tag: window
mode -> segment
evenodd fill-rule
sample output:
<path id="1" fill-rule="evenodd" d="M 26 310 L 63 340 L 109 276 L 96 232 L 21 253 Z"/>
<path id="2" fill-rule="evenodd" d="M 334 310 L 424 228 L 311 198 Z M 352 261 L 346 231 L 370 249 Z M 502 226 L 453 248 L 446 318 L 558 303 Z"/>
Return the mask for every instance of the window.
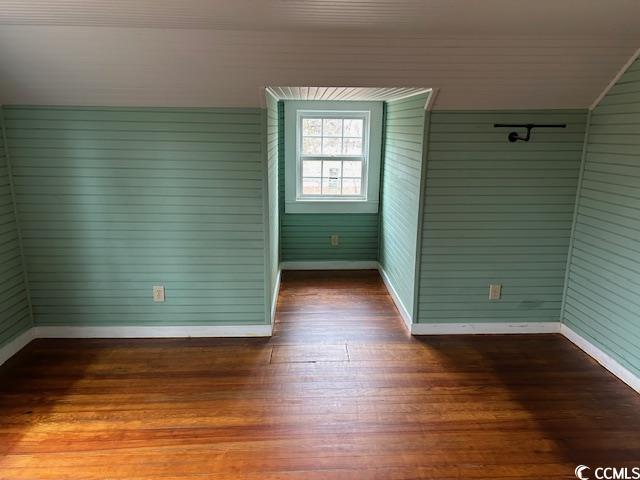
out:
<path id="1" fill-rule="evenodd" d="M 382 102 L 323 101 L 286 101 L 284 122 L 285 146 L 285 213 L 377 213 L 378 205 L 382 127 Z"/>
<path id="2" fill-rule="evenodd" d="M 357 201 L 366 201 L 366 189 L 362 187 L 365 179 L 367 156 L 367 145 L 369 112 L 309 112 L 299 111 L 298 115 L 297 172 L 298 183 L 297 188 L 297 199 L 337 199 Z"/>

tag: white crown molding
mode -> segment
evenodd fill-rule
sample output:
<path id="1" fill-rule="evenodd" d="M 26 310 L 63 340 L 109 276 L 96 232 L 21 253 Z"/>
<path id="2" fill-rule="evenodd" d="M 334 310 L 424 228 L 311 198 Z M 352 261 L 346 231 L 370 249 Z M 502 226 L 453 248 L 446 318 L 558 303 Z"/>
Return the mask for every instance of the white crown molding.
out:
<path id="1" fill-rule="evenodd" d="M 589 109 L 590 111 L 594 110 L 608 93 L 624 74 L 627 70 L 640 56 L 640 47 L 635 52 L 622 67 L 596 99 L 590 106 Z"/>

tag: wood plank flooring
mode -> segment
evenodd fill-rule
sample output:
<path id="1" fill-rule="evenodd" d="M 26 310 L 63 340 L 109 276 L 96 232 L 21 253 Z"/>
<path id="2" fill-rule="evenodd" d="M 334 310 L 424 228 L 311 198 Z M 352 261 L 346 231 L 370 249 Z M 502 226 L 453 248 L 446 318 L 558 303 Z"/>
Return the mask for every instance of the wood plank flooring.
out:
<path id="1" fill-rule="evenodd" d="M 640 397 L 559 335 L 409 337 L 376 271 L 352 272 L 285 272 L 273 339 L 72 340 L 37 340 L 0 369 L 0 479 L 126 479 L 130 480 L 223 479 L 269 480 L 424 479 L 571 479 L 576 465 L 640 466 Z"/>

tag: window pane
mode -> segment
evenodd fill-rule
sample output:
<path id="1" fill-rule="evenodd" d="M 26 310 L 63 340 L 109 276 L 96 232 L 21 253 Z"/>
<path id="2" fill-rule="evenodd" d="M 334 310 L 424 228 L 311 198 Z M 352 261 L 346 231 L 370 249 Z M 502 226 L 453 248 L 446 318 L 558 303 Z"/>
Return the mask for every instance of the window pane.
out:
<path id="1" fill-rule="evenodd" d="M 322 177 L 331 177 L 338 178 L 342 176 L 342 161 L 323 161 L 323 170 Z"/>
<path id="2" fill-rule="evenodd" d="M 321 137 L 303 137 L 302 146 L 302 153 L 305 155 L 321 155 Z"/>
<path id="3" fill-rule="evenodd" d="M 322 161 L 303 161 L 303 170 L 302 177 L 322 177 Z"/>
<path id="4" fill-rule="evenodd" d="M 341 180 L 334 178 L 322 178 L 322 195 L 341 195 Z"/>
<path id="5" fill-rule="evenodd" d="M 361 195 L 361 179 L 347 178 L 342 179 L 342 195 Z"/>
<path id="6" fill-rule="evenodd" d="M 362 161 L 344 161 L 343 164 L 343 176 L 348 177 L 360 178 L 362 175 Z"/>
<path id="7" fill-rule="evenodd" d="M 322 132 L 323 137 L 342 137 L 342 119 L 328 118 L 323 119 L 323 134 Z"/>
<path id="8" fill-rule="evenodd" d="M 342 153 L 342 138 L 328 138 L 322 137 L 322 155 L 338 155 Z"/>
<path id="9" fill-rule="evenodd" d="M 322 119 L 314 119 L 304 118 L 302 121 L 302 131 L 303 136 L 322 136 Z"/>
<path id="10" fill-rule="evenodd" d="M 353 137 L 362 138 L 363 134 L 363 119 L 344 119 L 344 132 L 343 137 Z"/>
<path id="11" fill-rule="evenodd" d="M 321 178 L 303 178 L 302 187 L 303 195 L 321 195 Z"/>
<path id="12" fill-rule="evenodd" d="M 349 138 L 345 138 L 343 146 L 344 150 L 343 149 L 343 154 L 348 155 L 362 155 L 362 139 Z"/>

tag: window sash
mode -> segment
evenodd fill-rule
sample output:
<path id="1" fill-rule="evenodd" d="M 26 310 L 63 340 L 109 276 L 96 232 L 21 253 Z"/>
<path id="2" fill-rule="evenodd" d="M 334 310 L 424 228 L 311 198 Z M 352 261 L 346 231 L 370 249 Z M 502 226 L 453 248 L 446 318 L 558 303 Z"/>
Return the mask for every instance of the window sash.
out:
<path id="1" fill-rule="evenodd" d="M 367 177 L 368 169 L 369 129 L 369 112 L 365 111 L 350 112 L 346 111 L 331 112 L 327 111 L 298 111 L 297 117 L 296 154 L 297 159 L 296 166 L 296 199 L 301 200 L 311 200 L 316 201 L 331 200 L 354 201 L 366 201 L 368 181 Z M 344 137 L 344 129 L 339 137 L 332 137 L 321 135 L 312 138 L 333 138 L 350 139 L 362 139 L 362 154 L 358 155 L 338 154 L 332 155 L 328 154 L 324 155 L 306 155 L 302 153 L 302 145 L 303 137 L 311 137 L 303 135 L 303 120 L 308 119 L 326 119 L 324 118 L 349 119 L 363 119 L 362 137 Z M 303 165 L 304 161 L 321 161 L 320 177 L 303 176 Z M 340 176 L 332 177 L 324 177 L 324 161 L 338 161 L 342 163 Z M 361 177 L 344 176 L 344 161 L 361 161 Z M 340 194 L 322 194 L 323 179 L 337 179 L 340 183 Z M 304 178 L 320 180 L 320 194 L 304 194 L 303 189 Z M 346 194 L 342 193 L 344 186 L 343 179 L 355 179 L 360 180 L 360 194 Z"/>
<path id="2" fill-rule="evenodd" d="M 335 197 L 350 199 L 359 199 L 363 197 L 365 187 L 364 180 L 365 176 L 364 167 L 364 157 L 356 157 L 350 156 L 348 157 L 314 157 L 308 158 L 302 157 L 301 162 L 301 171 L 299 180 L 301 189 L 300 191 L 302 198 L 309 199 Z M 334 179 L 340 181 L 340 194 L 326 194 L 322 192 L 325 179 Z M 304 179 L 320 180 L 320 187 L 321 189 L 319 194 L 304 194 Z M 337 162 L 341 162 L 340 175 L 336 176 L 330 176 L 324 175 L 324 161 Z M 320 168 L 320 175 L 305 175 L 304 170 L 304 161 L 318 161 L 321 163 Z M 344 162 L 353 162 L 358 160 L 361 164 L 360 176 L 345 175 Z M 358 180 L 360 185 L 359 187 L 360 193 L 354 194 L 350 194 L 344 193 L 344 180 Z"/>

